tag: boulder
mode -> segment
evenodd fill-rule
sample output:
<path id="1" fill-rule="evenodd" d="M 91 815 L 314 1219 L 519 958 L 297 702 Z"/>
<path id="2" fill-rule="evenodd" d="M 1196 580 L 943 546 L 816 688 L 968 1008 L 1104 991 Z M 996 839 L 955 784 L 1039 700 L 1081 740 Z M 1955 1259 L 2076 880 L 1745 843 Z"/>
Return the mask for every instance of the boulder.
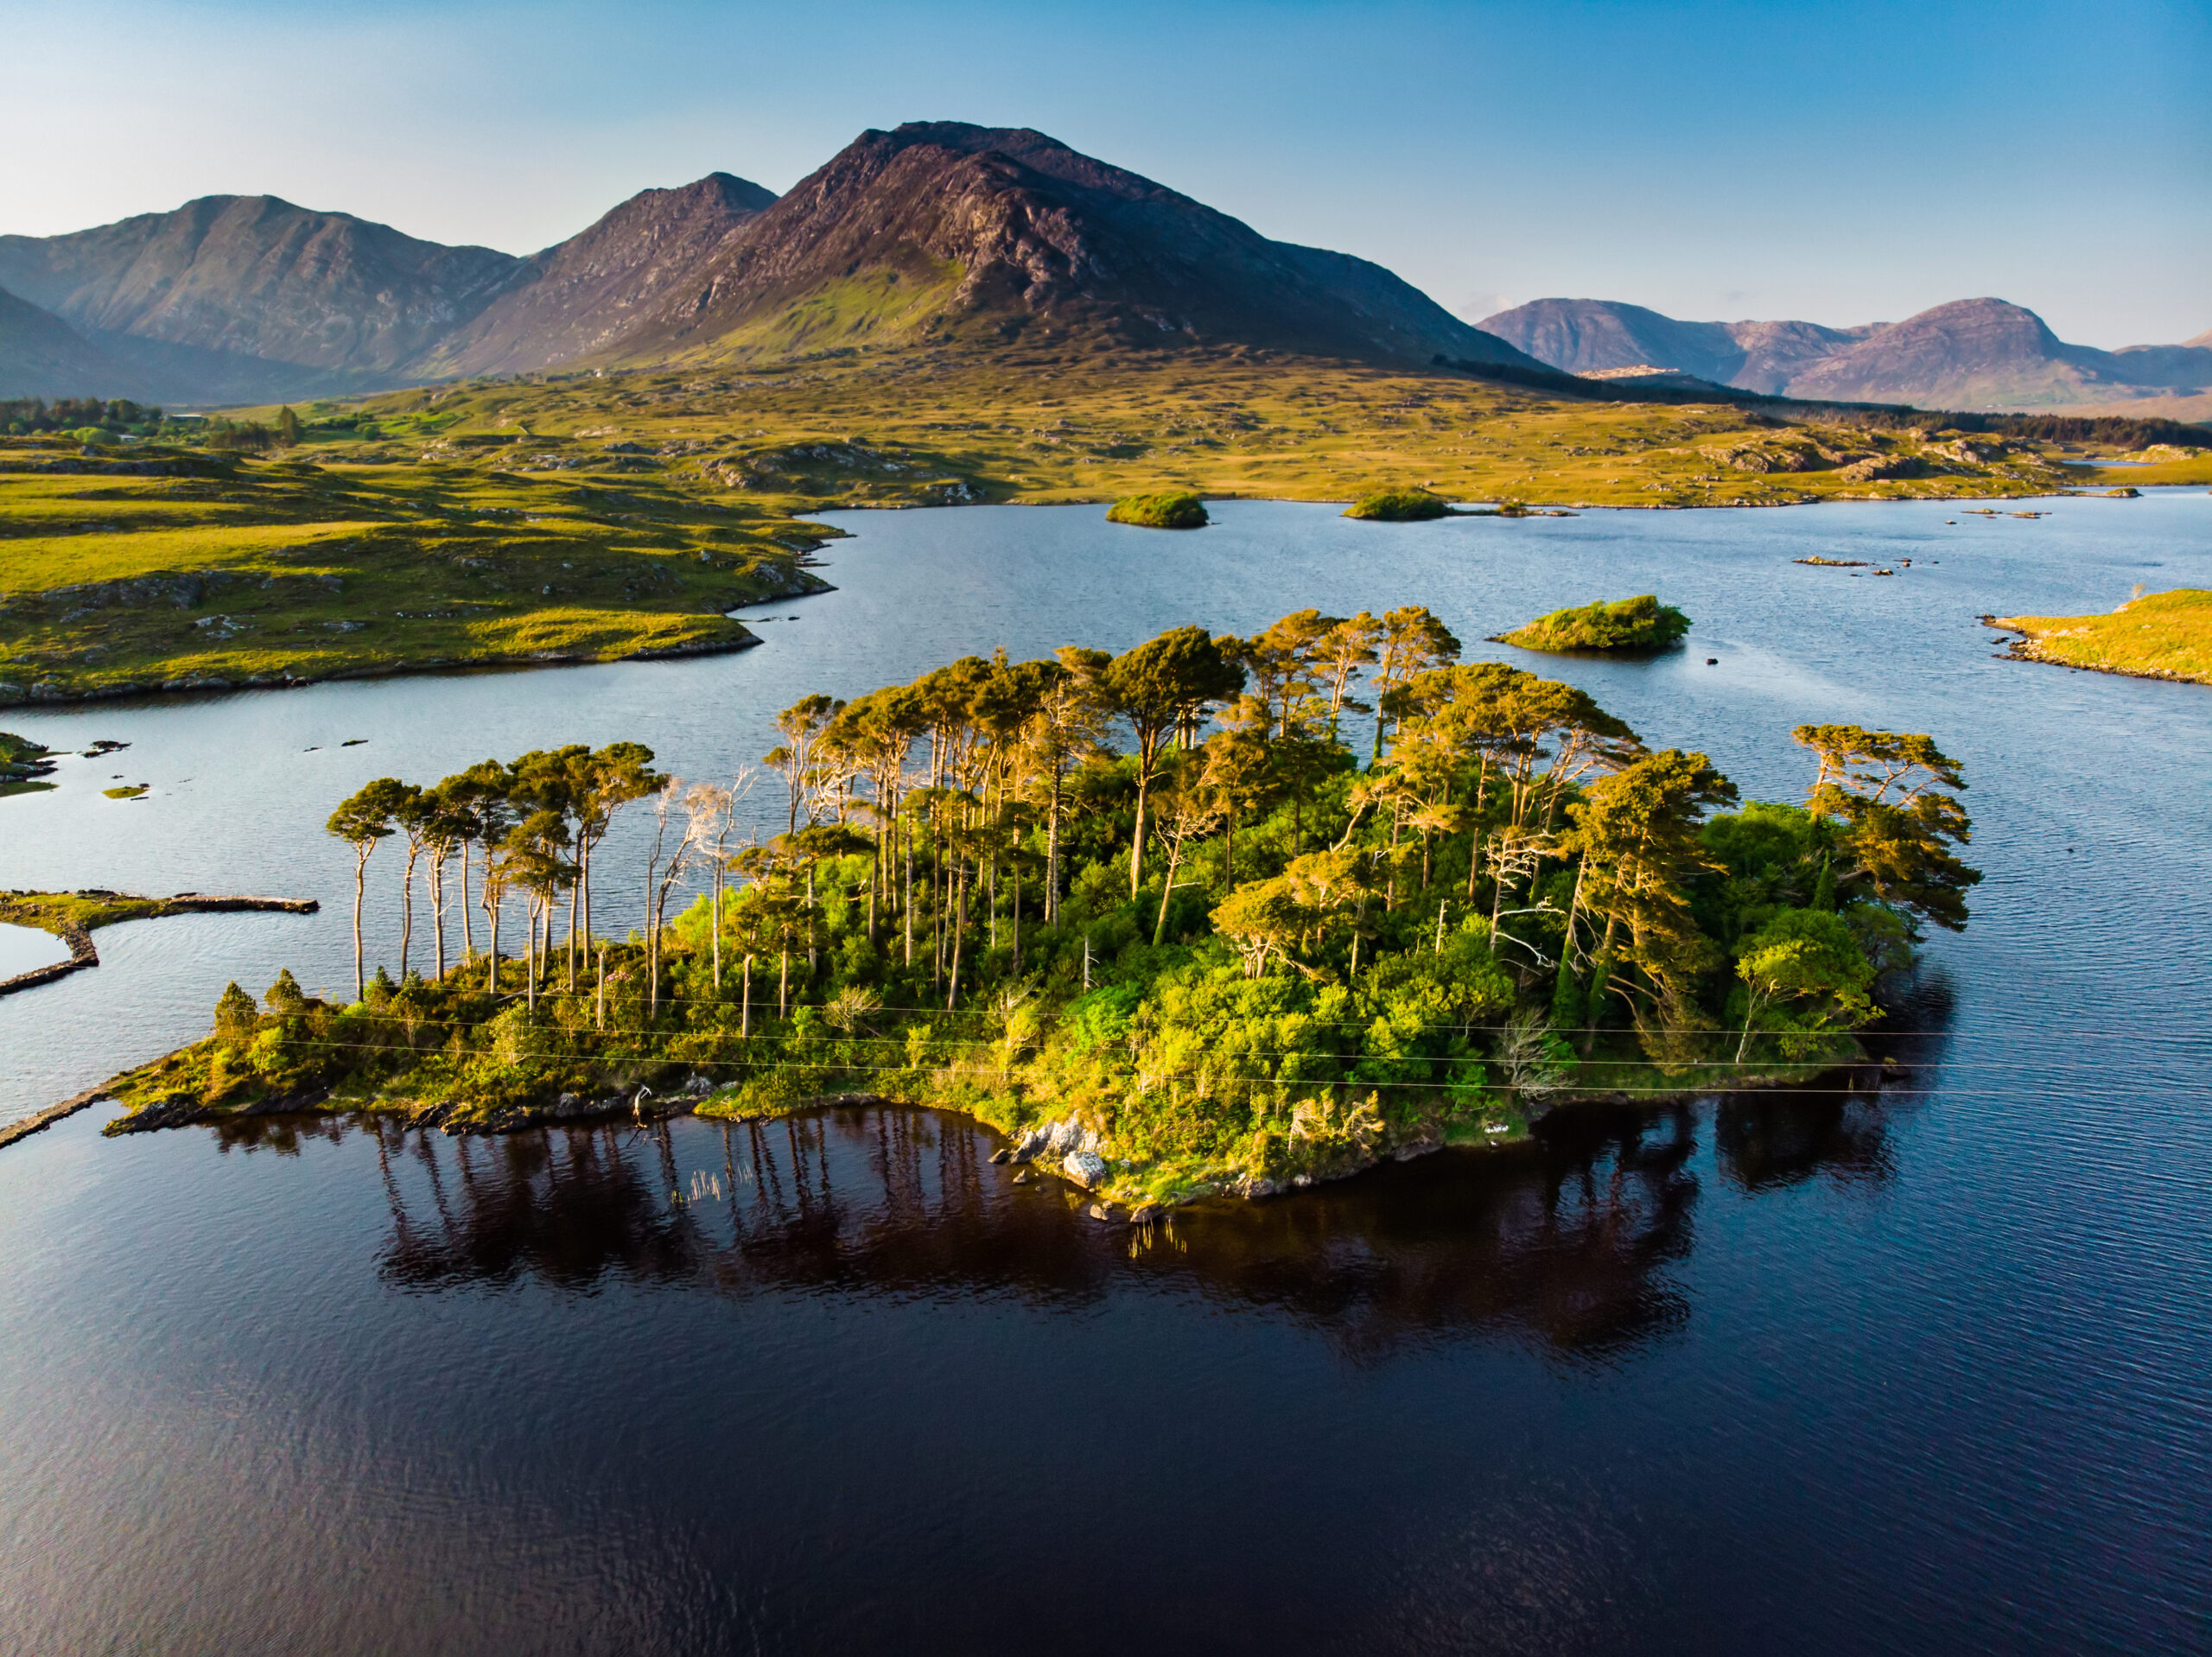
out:
<path id="1" fill-rule="evenodd" d="M 1094 1151 L 1075 1150 L 1063 1157 L 1062 1168 L 1064 1175 L 1072 1182 L 1087 1189 L 1094 1187 L 1104 1176 L 1106 1170 L 1104 1162 Z"/>

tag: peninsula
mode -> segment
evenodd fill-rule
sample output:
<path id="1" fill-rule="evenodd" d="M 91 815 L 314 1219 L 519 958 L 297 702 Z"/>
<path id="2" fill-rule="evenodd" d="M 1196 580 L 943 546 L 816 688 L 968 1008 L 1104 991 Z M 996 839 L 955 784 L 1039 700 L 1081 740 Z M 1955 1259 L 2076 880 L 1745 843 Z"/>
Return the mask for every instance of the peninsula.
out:
<path id="1" fill-rule="evenodd" d="M 2183 588 L 2136 597 L 2106 616 L 1984 618 L 1988 625 L 2019 634 L 2007 646 L 2013 657 L 2120 675 L 2212 683 L 2212 590 Z"/>

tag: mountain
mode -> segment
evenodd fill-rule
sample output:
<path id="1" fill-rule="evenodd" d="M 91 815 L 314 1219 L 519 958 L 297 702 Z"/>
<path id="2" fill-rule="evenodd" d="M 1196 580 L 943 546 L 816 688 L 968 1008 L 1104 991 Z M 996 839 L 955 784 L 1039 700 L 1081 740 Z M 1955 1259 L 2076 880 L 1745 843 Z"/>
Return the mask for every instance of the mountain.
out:
<path id="1" fill-rule="evenodd" d="M 351 215 L 305 209 L 269 196 L 212 196 L 69 236 L 0 238 L 0 286 L 52 314 L 142 390 L 172 403 L 296 400 L 467 375 L 524 373 L 563 364 L 640 365 L 675 357 L 749 359 L 887 341 L 1231 344 L 1397 365 L 1451 361 L 1540 368 L 1534 358 L 1458 319 L 1383 268 L 1348 255 L 1272 241 L 1235 219 L 1034 131 L 925 122 L 866 133 L 782 199 L 728 173 L 633 196 L 575 237 L 524 259 L 480 247 L 445 247 Z"/>
<path id="2" fill-rule="evenodd" d="M 345 213 L 311 211 L 270 196 L 206 196 L 169 213 L 143 214 L 96 229 L 52 238 L 0 237 L 0 285 L 54 313 L 112 354 L 162 379 L 193 380 L 250 396 L 264 384 L 333 390 L 384 381 L 480 312 L 517 273 L 522 261 L 484 247 L 444 247 Z"/>
<path id="3" fill-rule="evenodd" d="M 529 257 L 500 295 L 474 321 L 446 340 L 419 365 L 431 373 L 510 374 L 533 371 L 612 348 L 671 292 L 693 293 L 701 274 L 744 227 L 775 202 L 774 194 L 748 181 L 719 171 L 681 188 L 645 190 L 625 201 L 575 237 Z"/>
<path id="4" fill-rule="evenodd" d="M 1582 374 L 1634 367 L 1676 370 L 1746 390 L 1807 399 L 1899 403 L 1961 409 L 2041 409 L 2200 395 L 2212 382 L 2212 334 L 2178 346 L 2134 346 L 2111 352 L 2062 342 L 2034 313 L 1999 299 L 1980 298 L 1943 304 L 1899 322 L 1838 329 L 1801 321 L 1713 323 L 1681 322 L 1637 306 L 1605 301 L 1541 300 L 1489 318 L 1481 326 L 1555 367 Z"/>
<path id="5" fill-rule="evenodd" d="M 1550 365 L 1582 375 L 1642 366 L 1674 371 L 1745 390 L 1777 393 L 1796 371 L 1872 332 L 1872 328 L 1836 329 L 1803 322 L 1683 322 L 1641 307 L 1606 301 L 1547 298 L 1486 318 L 1480 327 Z"/>
<path id="6" fill-rule="evenodd" d="M 150 391 L 141 373 L 82 338 L 58 316 L 0 289 L 0 398 L 95 396 L 150 400 Z"/>
<path id="7" fill-rule="evenodd" d="M 1537 367 L 1518 350 L 1465 324 L 1382 267 L 1349 256 L 1271 241 L 1235 219 L 1139 175 L 1088 157 L 1039 132 L 938 121 L 868 132 L 768 208 L 715 261 L 696 290 L 672 295 L 623 342 L 622 354 L 772 355 L 891 340 L 1114 340 L 1126 344 L 1232 343 L 1371 360 L 1427 363 L 1435 358 Z"/>

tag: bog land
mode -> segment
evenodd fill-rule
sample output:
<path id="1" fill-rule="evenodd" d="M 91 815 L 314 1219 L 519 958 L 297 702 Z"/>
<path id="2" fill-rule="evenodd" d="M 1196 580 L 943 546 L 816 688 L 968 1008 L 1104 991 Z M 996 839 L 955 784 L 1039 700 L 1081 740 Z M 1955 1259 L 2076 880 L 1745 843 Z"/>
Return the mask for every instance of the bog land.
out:
<path id="1" fill-rule="evenodd" d="M 0 436 L 0 702 L 260 684 L 470 663 L 586 660 L 736 648 L 751 638 L 726 613 L 748 603 L 819 589 L 804 556 L 830 535 L 805 515 L 833 507 L 1098 501 L 1156 492 L 1344 501 L 1376 489 L 1426 488 L 1450 499 L 1605 506 L 1751 506 L 1837 498 L 2018 498 L 2069 482 L 2047 444 L 1847 415 L 1797 424 L 1737 406 L 1583 400 L 1440 370 L 1397 370 L 1221 346 L 1168 352 L 848 349 L 769 367 L 550 375 L 403 391 L 298 409 L 296 440 L 267 446 L 288 425 L 272 408 L 218 422 L 166 421 L 150 435 L 88 448 L 66 434 Z"/>

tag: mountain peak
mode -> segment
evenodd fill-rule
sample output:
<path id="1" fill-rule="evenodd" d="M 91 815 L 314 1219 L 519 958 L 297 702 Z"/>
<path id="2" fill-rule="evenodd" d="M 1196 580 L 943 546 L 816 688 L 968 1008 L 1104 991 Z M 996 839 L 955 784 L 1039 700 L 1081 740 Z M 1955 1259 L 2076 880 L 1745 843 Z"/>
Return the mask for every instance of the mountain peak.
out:
<path id="1" fill-rule="evenodd" d="M 1369 359 L 1430 361 L 1433 357 L 1533 365 L 1522 353 L 1459 321 L 1386 270 L 1353 257 L 1269 241 L 1243 224 L 1142 176 L 1088 156 L 1038 130 L 916 121 L 887 131 L 869 129 L 766 211 L 716 261 L 702 292 L 675 297 L 623 347 L 625 352 L 723 351 L 741 355 L 780 354 L 896 339 L 1114 336 L 1126 342 L 1230 342 Z"/>

